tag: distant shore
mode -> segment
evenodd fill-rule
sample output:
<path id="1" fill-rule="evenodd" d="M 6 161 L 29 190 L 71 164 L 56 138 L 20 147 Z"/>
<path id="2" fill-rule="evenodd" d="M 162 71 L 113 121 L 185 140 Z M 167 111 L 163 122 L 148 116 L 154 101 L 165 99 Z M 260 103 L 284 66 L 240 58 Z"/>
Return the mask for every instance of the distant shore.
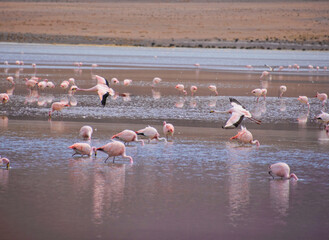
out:
<path id="1" fill-rule="evenodd" d="M 230 48 L 255 49 L 274 49 L 319 50 L 329 51 L 329 24 L 326 20 L 329 9 L 327 2 L 319 2 L 308 1 L 289 3 L 275 2 L 271 3 L 247 2 L 235 3 L 143 3 L 139 2 L 127 3 L 65 3 L 43 2 L 0 2 L 0 41 L 7 42 L 42 43 L 63 44 L 85 44 L 129 46 L 166 47 Z"/>

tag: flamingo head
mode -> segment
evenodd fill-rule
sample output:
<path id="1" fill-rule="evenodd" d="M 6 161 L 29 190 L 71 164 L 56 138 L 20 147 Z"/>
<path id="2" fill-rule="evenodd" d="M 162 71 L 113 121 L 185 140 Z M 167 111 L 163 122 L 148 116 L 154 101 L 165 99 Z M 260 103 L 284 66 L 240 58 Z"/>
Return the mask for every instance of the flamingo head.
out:
<path id="1" fill-rule="evenodd" d="M 6 165 L 6 169 L 9 169 L 10 165 L 10 160 L 6 158 L 1 158 L 0 161 L 1 165 L 4 164 Z"/>
<path id="2" fill-rule="evenodd" d="M 288 178 L 291 178 L 297 181 L 298 179 L 298 177 L 293 173 L 289 175 L 291 176 Z"/>
<path id="3" fill-rule="evenodd" d="M 163 125 L 166 125 L 166 121 L 165 122 L 164 120 Z"/>
<path id="4" fill-rule="evenodd" d="M 94 152 L 95 157 L 97 154 L 97 148 L 96 147 L 92 147 L 92 152 Z"/>

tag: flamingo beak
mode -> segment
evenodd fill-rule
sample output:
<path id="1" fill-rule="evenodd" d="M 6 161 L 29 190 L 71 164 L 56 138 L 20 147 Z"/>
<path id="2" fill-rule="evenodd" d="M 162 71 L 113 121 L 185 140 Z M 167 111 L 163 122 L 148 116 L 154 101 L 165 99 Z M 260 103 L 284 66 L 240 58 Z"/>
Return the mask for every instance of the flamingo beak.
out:
<path id="1" fill-rule="evenodd" d="M 96 149 L 94 155 L 96 158 L 97 154 L 97 150 Z"/>
<path id="2" fill-rule="evenodd" d="M 6 166 L 7 169 L 9 169 L 10 165 L 9 161 Z"/>
<path id="3" fill-rule="evenodd" d="M 210 113 L 214 113 L 214 110 L 211 110 Z"/>

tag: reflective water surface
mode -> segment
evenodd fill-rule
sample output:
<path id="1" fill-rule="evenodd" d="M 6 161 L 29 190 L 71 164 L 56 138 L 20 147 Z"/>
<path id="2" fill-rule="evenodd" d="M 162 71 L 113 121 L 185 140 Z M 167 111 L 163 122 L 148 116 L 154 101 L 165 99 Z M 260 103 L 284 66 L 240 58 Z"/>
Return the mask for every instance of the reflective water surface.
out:
<path id="1" fill-rule="evenodd" d="M 34 46 L 18 45 L 14 48 L 1 46 L 1 62 L 8 61 L 10 65 L 1 65 L 0 92 L 12 91 L 9 102 L 0 106 L 0 155 L 11 160 L 11 169 L 0 168 L 0 223 L 1 239 L 220 239 L 323 239 L 328 235 L 329 217 L 328 149 L 329 136 L 314 118 L 322 110 L 327 112 L 327 104 L 323 107 L 318 99 L 313 98 L 317 91 L 328 92 L 329 71 L 308 69 L 309 64 L 328 66 L 328 54 L 313 52 L 295 52 L 303 57 L 290 60 L 284 52 L 269 51 L 264 53 L 227 50 L 244 59 L 273 58 L 278 65 L 303 63 L 301 72 L 293 69 L 280 72 L 274 71 L 268 79 L 259 79 L 260 73 L 267 68 L 259 63 L 257 69 L 251 70 L 244 68 L 245 61 L 224 69 L 208 67 L 203 68 L 218 50 L 165 49 L 145 50 L 131 47 L 131 57 L 125 48 L 105 48 L 98 53 L 93 47 L 84 46 L 89 52 L 75 52 L 78 47 L 38 45 Z M 99 147 L 109 142 L 112 135 L 125 129 L 138 130 L 148 125 L 154 126 L 163 137 L 162 124 L 164 120 L 175 124 L 175 134 L 173 140 L 167 143 L 153 141 L 142 146 L 134 143 L 127 147 L 127 154 L 133 157 L 134 164 L 121 157 L 104 164 L 107 154 L 98 151 L 97 157 L 72 157 L 73 151 L 67 147 L 76 142 L 87 142 L 94 146 Z M 243 123 L 261 143 L 260 147 L 245 145 L 229 140 L 238 129 L 220 129 L 229 116 L 225 114 L 210 114 L 209 109 L 224 110 L 229 108 L 229 96 L 237 99 L 251 111 L 255 117 L 262 120 L 261 126 L 244 119 Z M 101 107 L 98 96 L 94 93 L 77 93 L 72 95 L 57 86 L 64 80 L 74 76 L 77 85 L 88 88 L 95 84 L 94 73 L 108 78 L 117 77 L 121 82 L 127 78 L 134 80 L 130 86 L 110 84 L 117 93 L 130 93 L 129 97 L 117 96 L 109 99 L 105 107 Z M 290 165 L 292 171 L 299 177 L 300 181 L 273 179 L 268 174 L 268 164 L 283 161 Z M 21 79 L 33 76 L 47 78 L 55 83 L 55 89 L 28 90 Z M 52 119 L 48 119 L 48 112 L 52 101 L 70 101 L 71 106 L 53 114 Z M 135 64 L 135 57 L 145 63 L 148 55 L 155 59 L 160 59 L 161 53 L 170 63 L 157 66 L 145 64 Z M 108 51 L 115 51 L 116 56 L 124 55 L 131 66 L 111 56 L 111 63 L 96 61 Z M 90 125 L 95 130 L 91 141 L 82 140 L 79 136 L 79 129 L 84 125 Z M 268 97 L 257 102 L 250 90 L 265 86 L 268 90 Z M 175 88 L 176 83 L 185 83 L 188 91 L 188 96 L 180 95 Z M 310 111 L 296 99 L 299 95 L 309 95 Z M 180 66 L 181 57 L 169 56 L 168 52 L 178 51 L 190 61 Z M 288 89 L 283 98 L 278 98 L 278 87 L 284 83 Z M 219 90 L 219 97 L 207 89 L 209 84 L 216 84 Z M 189 88 L 192 84 L 199 86 L 195 97 L 191 97 Z M 157 87 L 151 87 L 152 79 L 157 76 L 163 80 Z M 14 88 L 4 79 L 14 75 L 16 84 Z M 24 60 L 24 66 L 15 65 L 15 60 Z M 74 65 L 74 61 L 84 61 L 81 68 Z M 92 68 L 89 63 L 97 63 L 104 66 Z M 199 57 L 200 69 L 193 65 Z M 36 70 L 31 67 L 32 61 L 37 64 Z M 124 70 L 117 66 L 126 65 Z"/>

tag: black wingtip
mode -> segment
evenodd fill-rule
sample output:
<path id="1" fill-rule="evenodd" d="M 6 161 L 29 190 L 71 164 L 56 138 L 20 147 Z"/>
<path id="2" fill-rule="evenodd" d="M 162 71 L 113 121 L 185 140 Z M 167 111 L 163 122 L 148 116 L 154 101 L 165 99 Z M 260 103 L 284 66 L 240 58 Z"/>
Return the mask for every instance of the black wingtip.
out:
<path id="1" fill-rule="evenodd" d="M 109 95 L 109 92 L 108 92 L 104 94 L 102 98 L 101 104 L 105 107 L 106 104 L 106 100 Z"/>
<path id="2" fill-rule="evenodd" d="M 109 84 L 108 80 L 104 78 L 105 80 L 106 85 L 109 86 Z"/>
<path id="3" fill-rule="evenodd" d="M 239 101 L 234 98 L 232 98 L 230 97 L 229 99 L 231 103 L 233 102 L 242 106 L 242 105 Z"/>

